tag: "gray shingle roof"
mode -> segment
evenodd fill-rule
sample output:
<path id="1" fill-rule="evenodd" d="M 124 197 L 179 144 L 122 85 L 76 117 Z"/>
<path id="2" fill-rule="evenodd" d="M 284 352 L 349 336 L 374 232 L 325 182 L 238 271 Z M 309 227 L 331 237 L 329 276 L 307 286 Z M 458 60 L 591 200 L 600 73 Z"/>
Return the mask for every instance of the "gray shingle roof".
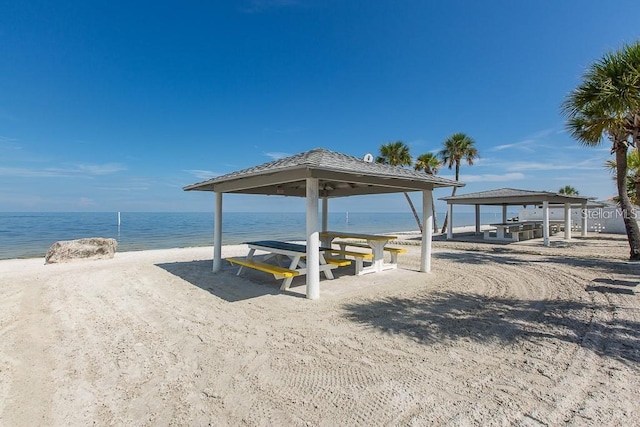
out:
<path id="1" fill-rule="evenodd" d="M 465 184 L 411 169 L 364 161 L 356 157 L 320 148 L 312 150 L 237 171 L 187 186 L 184 190 L 206 190 L 211 191 L 217 184 L 254 177 L 267 176 L 280 173 L 285 174 L 290 172 L 303 170 L 312 171 L 335 172 L 343 182 L 347 177 L 354 177 L 355 181 L 359 181 L 355 177 L 365 176 L 371 179 L 377 178 L 385 180 L 391 179 L 395 182 L 416 183 L 427 183 L 437 187 L 463 186 Z M 292 181 L 300 179 L 298 173 Z M 265 191 L 264 194 L 273 194 Z M 331 181 L 329 176 L 326 181 Z"/>
<path id="2" fill-rule="evenodd" d="M 525 202 L 532 203 L 540 203 L 547 201 L 554 203 L 579 203 L 586 202 L 589 198 L 584 196 L 574 195 L 567 195 L 546 191 L 541 191 L 527 190 L 508 188 L 499 188 L 501 189 L 490 190 L 439 198 L 439 200 L 443 200 L 451 204 L 521 204 Z"/>

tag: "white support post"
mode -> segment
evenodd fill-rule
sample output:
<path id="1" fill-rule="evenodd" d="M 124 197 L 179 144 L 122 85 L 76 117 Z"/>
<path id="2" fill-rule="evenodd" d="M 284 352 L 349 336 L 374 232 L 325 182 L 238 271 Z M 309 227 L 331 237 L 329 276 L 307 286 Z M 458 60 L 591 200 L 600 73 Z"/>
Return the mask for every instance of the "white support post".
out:
<path id="1" fill-rule="evenodd" d="M 507 221 L 507 205 L 502 205 L 502 223 L 506 223 Z"/>
<path id="2" fill-rule="evenodd" d="M 421 261 L 420 272 L 431 272 L 431 266 L 432 243 L 433 227 L 433 209 L 432 190 L 424 190 L 422 195 L 423 199 L 423 224 L 421 248 Z"/>
<path id="3" fill-rule="evenodd" d="M 453 204 L 451 203 L 449 204 L 448 205 L 448 220 L 449 222 L 447 230 L 447 240 L 449 240 L 453 238 Z"/>
<path id="4" fill-rule="evenodd" d="M 549 205 L 548 201 L 543 201 L 543 245 L 548 247 L 549 245 L 550 247 L 549 230 Z"/>
<path id="5" fill-rule="evenodd" d="M 480 225 L 480 205 L 475 205 L 475 234 L 477 235 L 481 234 Z"/>
<path id="6" fill-rule="evenodd" d="M 320 288 L 320 271 L 318 219 L 318 198 L 319 182 L 317 178 L 306 178 L 306 235 L 307 257 L 306 292 L 307 299 L 315 299 L 319 298 Z"/>
<path id="7" fill-rule="evenodd" d="M 588 212 L 586 203 L 583 203 L 581 207 L 582 208 L 581 213 L 581 237 L 587 237 L 587 231 L 588 225 L 587 220 L 588 216 Z"/>
<path id="8" fill-rule="evenodd" d="M 571 228 L 572 224 L 571 211 L 571 204 L 569 203 L 565 203 L 564 206 L 564 224 L 565 222 L 564 231 L 564 239 L 566 240 L 570 240 L 571 238 Z"/>
<path id="9" fill-rule="evenodd" d="M 224 193 L 219 192 L 215 192 L 215 203 L 214 226 L 214 245 L 213 264 L 212 271 L 216 272 L 220 271 L 222 264 L 222 257 L 221 253 L 222 241 L 222 194 Z"/>

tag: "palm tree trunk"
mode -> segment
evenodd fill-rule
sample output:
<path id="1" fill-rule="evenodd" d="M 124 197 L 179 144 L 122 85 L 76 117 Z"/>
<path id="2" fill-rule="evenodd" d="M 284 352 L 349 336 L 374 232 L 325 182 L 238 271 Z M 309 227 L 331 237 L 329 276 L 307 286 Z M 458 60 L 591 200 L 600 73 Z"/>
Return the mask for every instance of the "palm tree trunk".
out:
<path id="1" fill-rule="evenodd" d="M 449 220 L 449 212 L 447 208 L 447 213 L 446 211 L 444 222 L 441 231 L 442 234 L 446 233 Z M 451 195 L 452 197 L 455 196 L 457 189 L 457 187 L 453 187 L 452 193 Z"/>
<path id="2" fill-rule="evenodd" d="M 448 209 L 447 211 L 441 232 L 443 234 L 447 231 L 447 227 L 449 219 L 448 214 Z M 459 175 L 460 163 L 456 161 L 455 174 L 455 180 L 458 181 L 459 179 Z M 451 196 L 455 196 L 457 189 L 457 187 L 453 187 L 452 193 Z"/>
<path id="3" fill-rule="evenodd" d="M 421 224 L 420 219 L 414 206 L 411 199 L 408 194 L 407 192 L 402 193 L 404 194 L 409 204 L 420 231 L 422 234 L 423 229 Z"/>
<path id="4" fill-rule="evenodd" d="M 436 210 L 434 201 L 433 197 L 433 193 L 431 193 L 431 198 L 433 221 L 433 230 L 436 230 L 437 232 L 438 226 L 437 221 Z"/>
<path id="5" fill-rule="evenodd" d="M 619 142 L 615 144 L 616 162 L 617 173 L 616 180 L 619 198 L 619 202 L 622 213 L 629 244 L 630 248 L 630 261 L 640 261 L 640 230 L 636 218 L 636 214 L 627 193 L 627 184 L 626 180 L 627 168 L 627 144 Z"/>

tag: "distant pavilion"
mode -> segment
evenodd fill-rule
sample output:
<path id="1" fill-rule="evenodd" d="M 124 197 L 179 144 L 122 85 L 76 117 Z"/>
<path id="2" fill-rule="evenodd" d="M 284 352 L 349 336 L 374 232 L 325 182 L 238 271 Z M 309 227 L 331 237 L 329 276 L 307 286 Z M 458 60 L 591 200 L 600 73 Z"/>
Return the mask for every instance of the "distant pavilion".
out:
<path id="1" fill-rule="evenodd" d="M 475 233 L 480 235 L 480 206 L 502 206 L 502 223 L 507 223 L 507 206 L 521 206 L 525 207 L 529 205 L 542 206 L 543 214 L 543 246 L 549 246 L 549 206 L 564 206 L 564 239 L 571 239 L 571 208 L 577 208 L 586 209 L 589 198 L 585 196 L 568 195 L 544 191 L 535 191 L 506 188 L 498 189 L 439 198 L 447 203 L 449 223 L 447 230 L 447 239 L 453 239 L 453 205 L 473 205 L 475 209 Z M 587 228 L 587 215 L 582 215 L 581 236 L 586 238 Z"/>

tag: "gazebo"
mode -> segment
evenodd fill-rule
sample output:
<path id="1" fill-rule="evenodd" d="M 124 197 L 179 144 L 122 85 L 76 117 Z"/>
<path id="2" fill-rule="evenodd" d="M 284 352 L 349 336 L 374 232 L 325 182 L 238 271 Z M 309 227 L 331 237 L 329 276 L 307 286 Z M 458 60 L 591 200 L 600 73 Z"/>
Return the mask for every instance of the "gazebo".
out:
<path id="1" fill-rule="evenodd" d="M 549 206 L 558 205 L 564 206 L 564 235 L 565 239 L 571 239 L 571 207 L 579 207 L 585 211 L 589 197 L 574 195 L 567 195 L 544 191 L 536 191 L 506 188 L 501 189 L 491 190 L 447 197 L 443 197 L 439 199 L 447 202 L 448 214 L 450 224 L 447 230 L 447 239 L 453 238 L 452 214 L 454 205 L 475 205 L 475 233 L 480 234 L 480 206 L 502 206 L 502 222 L 507 223 L 507 206 L 513 206 L 542 205 L 543 213 L 543 246 L 549 246 Z M 587 215 L 582 215 L 582 226 L 581 234 L 585 238 L 587 230 Z"/>
<path id="2" fill-rule="evenodd" d="M 210 191 L 215 193 L 214 240 L 213 272 L 221 270 L 223 193 L 306 197 L 306 241 L 307 253 L 306 296 L 310 299 L 318 299 L 320 278 L 319 261 L 319 231 L 327 231 L 328 200 L 332 198 L 365 195 L 421 191 L 422 195 L 423 224 L 432 224 L 432 189 L 446 187 L 462 187 L 463 183 L 438 177 L 414 170 L 372 162 L 372 157 L 369 153 L 363 159 L 323 149 L 319 148 L 234 172 L 184 187 L 184 191 Z M 431 268 L 431 255 L 432 227 L 424 225 L 421 243 L 421 272 L 429 272 Z M 318 211 L 320 199 L 322 204 L 321 230 L 318 229 Z"/>

